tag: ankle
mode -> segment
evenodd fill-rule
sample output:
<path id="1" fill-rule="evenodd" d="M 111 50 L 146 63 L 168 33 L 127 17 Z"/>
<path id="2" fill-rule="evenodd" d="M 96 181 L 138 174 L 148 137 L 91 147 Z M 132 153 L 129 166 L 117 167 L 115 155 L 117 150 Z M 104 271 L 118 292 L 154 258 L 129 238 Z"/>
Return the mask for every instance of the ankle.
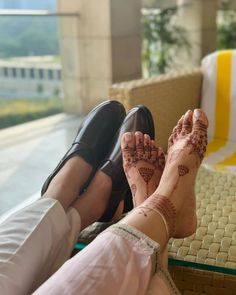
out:
<path id="1" fill-rule="evenodd" d="M 146 212 L 151 211 L 155 212 L 160 215 L 162 219 L 166 229 L 167 237 L 172 237 L 175 231 L 175 226 L 177 213 L 174 205 L 169 198 L 166 197 L 161 195 L 154 194 L 146 200 L 139 208 L 143 208 Z"/>
<path id="2" fill-rule="evenodd" d="M 82 229 L 89 225 L 98 220 L 103 214 L 107 207 L 107 206 L 111 192 L 112 186 L 112 182 L 109 176 L 102 172 L 103 171 L 98 171 L 95 175 L 88 188 L 73 204 L 73 206 L 78 212 L 81 218 L 82 222 Z"/>
<path id="3" fill-rule="evenodd" d="M 163 219 L 159 214 L 151 210 L 144 209 L 140 206 L 134 209 L 131 213 L 124 218 L 121 222 L 131 226 L 135 228 L 153 240 L 157 242 L 160 246 L 160 251 L 162 251 L 166 246 L 169 240 L 169 236 L 166 230 L 165 222 L 164 224 Z"/>
<path id="4" fill-rule="evenodd" d="M 42 197 L 48 197 L 53 198 L 59 201 L 65 210 L 72 204 L 79 194 L 80 190 L 87 180 L 92 171 L 92 167 L 81 158 L 79 156 L 75 156 L 68 160 L 53 179 L 52 179 Z"/>

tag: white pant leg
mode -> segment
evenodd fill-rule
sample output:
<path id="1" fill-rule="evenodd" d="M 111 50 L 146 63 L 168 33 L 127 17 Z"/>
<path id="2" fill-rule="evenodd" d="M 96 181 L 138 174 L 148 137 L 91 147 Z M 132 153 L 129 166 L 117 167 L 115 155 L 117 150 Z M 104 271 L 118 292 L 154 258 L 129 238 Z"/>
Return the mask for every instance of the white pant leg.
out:
<path id="1" fill-rule="evenodd" d="M 43 198 L 15 213 L 2 223 L 0 225 L 0 293 L 6 295 L 19 295 L 28 294 L 40 285 L 44 281 L 68 259 L 80 230 L 81 222 L 79 215 L 75 209 L 70 208 L 66 214 L 59 202 L 54 199 L 48 198 Z"/>
<path id="2" fill-rule="evenodd" d="M 163 270 L 159 262 L 159 245 L 141 232 L 129 226 L 119 223 L 111 227 L 101 234 L 87 247 L 68 261 L 51 277 L 40 287 L 35 291 L 34 295 L 94 295 L 158 295 L 167 295 L 180 294 L 176 288 L 167 271 Z"/>
<path id="3" fill-rule="evenodd" d="M 69 260 L 51 277 L 40 287 L 35 291 L 34 295 L 69 295 L 87 295 L 91 294 L 96 295 L 141 295 L 146 293 L 152 272 L 152 259 L 155 259 L 159 251 L 159 245 L 138 231 L 128 226 L 118 224 L 110 228 L 100 235 L 83 250 Z"/>

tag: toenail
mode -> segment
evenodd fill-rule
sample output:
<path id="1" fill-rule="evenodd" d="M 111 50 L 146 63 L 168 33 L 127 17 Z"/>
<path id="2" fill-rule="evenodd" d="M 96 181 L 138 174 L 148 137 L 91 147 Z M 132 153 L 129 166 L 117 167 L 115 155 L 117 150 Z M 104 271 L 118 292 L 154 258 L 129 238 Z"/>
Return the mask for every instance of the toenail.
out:
<path id="1" fill-rule="evenodd" d="M 129 141 L 129 139 L 130 141 L 132 137 L 131 133 L 126 133 L 125 136 L 125 140 Z"/>
<path id="2" fill-rule="evenodd" d="M 199 109 L 195 109 L 194 112 L 194 116 L 197 118 L 201 117 L 202 113 L 203 112 Z"/>

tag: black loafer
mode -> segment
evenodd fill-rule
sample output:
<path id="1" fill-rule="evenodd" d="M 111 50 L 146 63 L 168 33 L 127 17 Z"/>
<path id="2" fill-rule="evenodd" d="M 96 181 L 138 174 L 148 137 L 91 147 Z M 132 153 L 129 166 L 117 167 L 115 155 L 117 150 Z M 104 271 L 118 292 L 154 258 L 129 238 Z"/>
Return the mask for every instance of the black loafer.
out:
<path id="1" fill-rule="evenodd" d="M 92 165 L 94 171 L 104 158 L 106 154 L 109 149 L 110 143 L 115 135 L 123 120 L 125 116 L 125 110 L 122 104 L 116 101 L 107 101 L 100 104 L 89 113 L 84 120 L 79 129 L 72 145 L 53 172 L 47 179 L 44 184 L 41 191 L 42 196 L 46 191 L 52 179 L 70 158 L 76 155 L 80 156 L 88 163 Z"/>
<path id="2" fill-rule="evenodd" d="M 131 209 L 130 202 L 126 197 L 129 187 L 123 168 L 121 147 L 120 147 L 122 135 L 126 132 L 133 132 L 140 131 L 143 133 L 149 134 L 153 140 L 155 132 L 153 119 L 150 111 L 144 106 L 138 106 L 129 111 L 115 137 L 111 146 L 112 147 L 105 160 L 99 169 L 112 178 L 112 191 L 108 205 L 107 209 L 103 215 L 99 220 L 101 222 L 107 222 L 111 220 L 121 200 L 125 198 L 125 203 L 126 210 Z"/>

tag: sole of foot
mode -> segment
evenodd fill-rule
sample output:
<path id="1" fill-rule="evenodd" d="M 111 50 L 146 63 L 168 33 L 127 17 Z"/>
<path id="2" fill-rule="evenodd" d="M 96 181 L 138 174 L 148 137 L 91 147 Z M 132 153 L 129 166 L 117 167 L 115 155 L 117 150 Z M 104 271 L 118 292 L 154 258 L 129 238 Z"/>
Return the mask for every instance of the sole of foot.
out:
<path id="1" fill-rule="evenodd" d="M 156 146 L 154 141 L 150 139 L 149 135 L 138 132 L 133 133 L 128 132 L 123 135 L 121 142 L 121 146 L 123 158 L 123 167 L 131 190 L 133 198 L 134 207 L 138 206 L 150 196 L 156 189 L 158 185 L 164 168 L 165 162 L 165 157 L 162 149 Z"/>
<path id="2" fill-rule="evenodd" d="M 167 159 L 164 171 L 158 187 L 155 194 L 168 197 L 175 206 L 177 214 L 175 224 L 175 231 L 172 237 L 181 238 L 189 236 L 195 232 L 197 224 L 196 209 L 196 203 L 194 187 L 197 173 L 206 150 L 207 142 L 207 133 L 208 121 L 204 112 L 197 108 L 194 112 L 190 111 L 186 112 L 184 116 L 179 121 L 176 127 L 174 128 L 169 140 L 169 146 Z"/>

